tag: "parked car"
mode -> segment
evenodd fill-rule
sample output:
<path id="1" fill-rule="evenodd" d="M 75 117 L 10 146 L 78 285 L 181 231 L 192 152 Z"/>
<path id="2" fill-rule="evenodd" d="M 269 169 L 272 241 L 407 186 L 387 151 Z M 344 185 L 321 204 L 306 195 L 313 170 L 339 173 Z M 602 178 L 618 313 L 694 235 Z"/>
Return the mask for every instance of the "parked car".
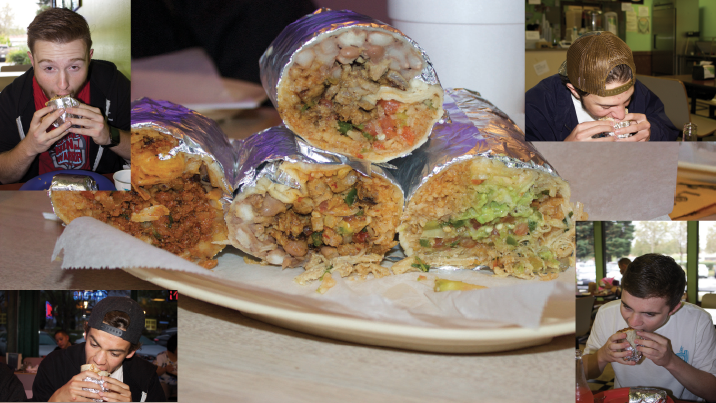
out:
<path id="1" fill-rule="evenodd" d="M 140 338 L 141 348 L 137 351 L 136 355 L 141 357 L 148 361 L 154 361 L 157 355 L 162 352 L 166 350 L 166 347 L 161 345 L 157 344 L 153 341 L 147 337 L 142 335 Z M 74 343 L 79 344 L 85 342 L 85 337 L 79 339 Z"/>
<path id="2" fill-rule="evenodd" d="M 7 56 L 9 52 L 9 48 L 8 45 L 2 44 L 0 44 L 0 61 L 5 61 L 7 60 Z"/>
<path id="3" fill-rule="evenodd" d="M 53 337 L 46 333 L 39 331 L 39 356 L 42 357 L 46 356 L 52 352 L 57 346 L 57 344 Z"/>
<path id="4" fill-rule="evenodd" d="M 577 262 L 576 267 L 578 285 L 587 286 L 589 282 L 596 282 L 596 270 L 593 260 L 588 262 Z"/>
<path id="5" fill-rule="evenodd" d="M 163 331 L 160 335 L 155 338 L 154 337 L 154 342 L 158 344 L 166 347 L 169 338 L 174 335 L 177 334 L 177 327 L 172 327 L 174 328 L 169 328 Z"/>
<path id="6" fill-rule="evenodd" d="M 698 277 L 702 278 L 706 278 L 709 276 L 709 272 L 708 267 L 704 264 L 698 264 Z"/>

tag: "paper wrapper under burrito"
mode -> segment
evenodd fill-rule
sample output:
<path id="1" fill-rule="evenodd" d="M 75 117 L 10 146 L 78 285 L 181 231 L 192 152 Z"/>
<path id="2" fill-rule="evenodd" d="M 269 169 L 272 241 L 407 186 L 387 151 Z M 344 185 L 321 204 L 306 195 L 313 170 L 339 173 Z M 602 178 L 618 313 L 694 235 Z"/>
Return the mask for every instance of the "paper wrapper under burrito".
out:
<path id="1" fill-rule="evenodd" d="M 398 168 L 398 179 L 406 194 L 406 206 L 399 229 L 401 245 L 409 258 L 397 263 L 399 267 L 421 263 L 416 257 L 434 267 L 452 266 L 459 267 L 489 266 L 499 276 L 552 279 L 574 264 L 575 220 L 587 218 L 578 202 L 576 206 L 569 202 L 570 192 L 569 186 L 530 144 L 525 142 L 520 130 L 507 116 L 477 93 L 463 89 L 447 89 L 444 106 L 449 116 L 435 126 L 430 141 L 411 155 L 393 162 Z"/>
<path id="2" fill-rule="evenodd" d="M 630 345 L 623 350 L 631 352 L 631 355 L 623 358 L 626 361 L 638 362 L 643 358 L 643 353 L 637 350 L 636 348 L 638 345 L 635 340 L 642 339 L 636 334 L 636 330 L 632 328 L 626 328 L 618 331 L 617 333 L 626 333 L 626 340 Z"/>
<path id="3" fill-rule="evenodd" d="M 668 398 L 666 391 L 654 388 L 630 388 L 629 393 L 629 398 L 628 403 L 666 403 Z"/>
<path id="4" fill-rule="evenodd" d="M 104 381 L 94 378 L 90 377 L 86 377 L 82 380 L 86 382 L 91 382 L 97 384 L 98 388 L 95 389 L 91 388 L 81 388 L 84 390 L 95 393 L 104 392 L 110 392 L 104 385 Z M 81 372 L 88 371 L 92 371 L 96 373 L 100 376 L 109 377 L 110 373 L 106 371 L 102 371 L 93 364 L 86 364 L 81 366 Z M 99 399 L 93 399 L 93 401 L 100 402 L 105 400 Z"/>
<path id="5" fill-rule="evenodd" d="M 355 271 L 366 276 L 370 271 L 377 277 L 390 273 L 389 269 L 379 266 L 384 254 L 396 244 L 394 237 L 403 205 L 403 193 L 393 178 L 379 167 L 340 155 L 316 149 L 304 142 L 285 127 L 274 127 L 253 135 L 235 146 L 239 151 L 239 190 L 226 217 L 230 241 L 234 246 L 266 263 L 287 267 L 302 266 L 307 270 L 296 279 L 300 283 L 321 278 L 328 271 L 337 272 L 344 277 Z"/>
<path id="6" fill-rule="evenodd" d="M 338 11 L 321 9 L 288 25 L 260 58 L 262 84 L 287 127 L 316 147 L 375 162 L 384 162 L 408 153 L 426 141 L 433 125 L 442 115 L 442 90 L 437 76 L 425 52 L 412 40 L 393 27 L 372 18 L 346 10 Z"/>
<path id="7" fill-rule="evenodd" d="M 80 103 L 75 99 L 68 95 L 64 96 L 58 96 L 54 97 L 44 104 L 47 106 L 52 106 L 53 110 L 61 109 L 65 109 L 72 107 L 79 107 Z M 67 119 L 80 118 L 79 116 L 71 114 L 65 111 L 51 124 L 55 127 L 58 127 L 64 124 Z"/>
<path id="8" fill-rule="evenodd" d="M 229 206 L 234 166 L 231 146 L 225 136 L 212 121 L 197 113 L 164 101 L 155 102 L 146 98 L 133 104 L 133 121 L 131 138 L 132 156 L 132 192 L 72 192 L 49 189 L 55 214 L 66 223 L 82 216 L 90 216 L 154 245 L 209 269 L 217 264 L 212 258 L 225 247 L 228 238 L 226 225 L 223 218 L 225 206 Z M 223 166 L 232 170 L 225 177 Z M 213 155 L 215 149 L 219 156 Z"/>

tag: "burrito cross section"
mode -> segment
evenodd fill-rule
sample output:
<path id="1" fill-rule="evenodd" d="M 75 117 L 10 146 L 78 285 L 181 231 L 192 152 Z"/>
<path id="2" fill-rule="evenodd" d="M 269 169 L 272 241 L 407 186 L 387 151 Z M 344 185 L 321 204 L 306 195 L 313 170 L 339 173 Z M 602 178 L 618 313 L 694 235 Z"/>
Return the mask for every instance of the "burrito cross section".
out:
<path id="1" fill-rule="evenodd" d="M 291 267 L 302 266 L 310 273 L 313 266 L 328 267 L 326 261 L 338 266 L 342 260 L 354 264 L 379 264 L 385 253 L 398 243 L 393 241 L 403 205 L 403 195 L 398 187 L 379 175 L 365 176 L 348 166 L 284 162 L 279 169 L 300 184 L 300 188 L 294 188 L 273 182 L 265 177 L 260 178 L 254 186 L 244 187 L 232 204 L 226 218 L 231 243 L 238 248 L 259 258 L 265 263 Z M 307 273 L 298 282 L 312 275 Z"/>
<path id="2" fill-rule="evenodd" d="M 499 276 L 513 276 L 521 278 L 554 278 L 573 263 L 574 221 L 583 215 L 569 201 L 570 194 L 568 184 L 559 178 L 537 170 L 507 167 L 501 161 L 481 158 L 453 163 L 434 176 L 409 199 L 399 230 L 401 244 L 407 256 L 416 257 L 432 266 L 444 266 L 473 267 L 477 265 L 489 266 Z M 400 264 L 414 264 L 410 258 Z"/>
<path id="3" fill-rule="evenodd" d="M 181 153 L 167 160 L 158 159 L 158 155 L 176 146 L 177 139 L 155 131 L 143 129 L 132 132 L 133 162 L 132 191 L 51 191 L 51 199 L 56 213 L 66 224 L 80 216 L 89 216 L 110 225 L 142 240 L 207 268 L 215 267 L 218 261 L 211 259 L 224 248 L 228 236 L 221 201 L 223 190 L 211 184 L 220 182 L 200 157 L 187 155 Z"/>
<path id="4" fill-rule="evenodd" d="M 439 84 L 428 84 L 419 77 L 426 63 L 419 50 L 398 33 L 366 27 L 348 27 L 322 36 L 315 42 L 297 51 L 281 80 L 278 91 L 278 110 L 287 125 L 314 146 L 375 162 L 383 162 L 403 155 L 426 141 L 433 125 L 442 115 L 442 90 Z"/>

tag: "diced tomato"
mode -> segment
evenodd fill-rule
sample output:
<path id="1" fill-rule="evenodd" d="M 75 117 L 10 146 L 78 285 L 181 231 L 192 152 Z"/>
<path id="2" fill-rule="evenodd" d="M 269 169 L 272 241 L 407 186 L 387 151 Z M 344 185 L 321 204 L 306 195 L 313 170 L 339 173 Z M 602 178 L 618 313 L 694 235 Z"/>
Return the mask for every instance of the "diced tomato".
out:
<path id="1" fill-rule="evenodd" d="M 526 235 L 529 231 L 529 229 L 528 224 L 523 222 L 519 224 L 515 227 L 513 231 L 515 235 L 521 236 Z"/>
<path id="2" fill-rule="evenodd" d="M 386 116 L 391 115 L 393 115 L 399 108 L 403 104 L 399 102 L 394 100 L 381 100 L 377 102 L 383 109 L 385 113 Z"/>
<path id="3" fill-rule="evenodd" d="M 362 159 L 364 159 L 364 156 L 362 154 L 358 153 L 357 156 L 357 158 Z"/>
<path id="4" fill-rule="evenodd" d="M 333 104 L 331 100 L 324 98 L 322 98 L 319 102 L 320 105 L 330 108 L 332 108 Z"/>
<path id="5" fill-rule="evenodd" d="M 383 150 L 385 149 L 384 143 L 379 141 L 374 141 L 372 144 L 373 148 Z"/>
<path id="6" fill-rule="evenodd" d="M 395 136 L 396 132 L 395 125 L 395 121 L 391 117 L 387 116 L 382 118 L 378 122 L 381 128 L 383 133 L 386 137 L 387 140 Z"/>
<path id="7" fill-rule="evenodd" d="M 439 248 L 443 246 L 443 239 L 441 238 L 434 238 L 433 241 L 433 248 Z"/>
<path id="8" fill-rule="evenodd" d="M 492 264 L 492 267 L 501 267 L 503 264 L 499 258 L 495 260 L 494 260 Z"/>
<path id="9" fill-rule="evenodd" d="M 414 144 L 415 137 L 410 127 L 405 126 L 402 130 L 401 137 L 406 142 L 410 145 Z"/>
<path id="10" fill-rule="evenodd" d="M 473 229 L 478 230 L 482 225 L 475 219 L 470 219 L 470 222 L 473 228 Z"/>
<path id="11" fill-rule="evenodd" d="M 471 182 L 472 184 L 477 185 L 481 184 L 484 180 L 474 179 L 472 179 Z"/>

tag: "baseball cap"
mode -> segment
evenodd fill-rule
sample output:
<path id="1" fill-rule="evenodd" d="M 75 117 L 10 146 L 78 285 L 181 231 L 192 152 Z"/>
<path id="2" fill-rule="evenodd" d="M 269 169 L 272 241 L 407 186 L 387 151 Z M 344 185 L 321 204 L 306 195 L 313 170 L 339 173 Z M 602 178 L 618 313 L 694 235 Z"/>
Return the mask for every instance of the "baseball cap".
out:
<path id="1" fill-rule="evenodd" d="M 583 35 L 570 46 L 567 53 L 567 59 L 560 68 L 559 74 L 568 76 L 570 83 L 580 90 L 603 97 L 617 95 L 626 91 L 634 85 L 636 70 L 631 49 L 619 37 L 608 31 L 595 31 Z M 610 71 L 615 67 L 623 64 L 630 66 L 632 73 L 632 78 L 628 83 L 607 91 L 605 81 Z"/>
<path id="2" fill-rule="evenodd" d="M 100 330 L 121 338 L 133 344 L 138 344 L 145 324 L 145 318 L 143 310 L 138 303 L 130 298 L 124 297 L 106 297 L 97 303 L 92 310 L 89 320 L 89 327 Z M 105 315 L 112 311 L 118 311 L 126 313 L 130 317 L 130 322 L 127 330 L 118 329 L 103 322 Z"/>

